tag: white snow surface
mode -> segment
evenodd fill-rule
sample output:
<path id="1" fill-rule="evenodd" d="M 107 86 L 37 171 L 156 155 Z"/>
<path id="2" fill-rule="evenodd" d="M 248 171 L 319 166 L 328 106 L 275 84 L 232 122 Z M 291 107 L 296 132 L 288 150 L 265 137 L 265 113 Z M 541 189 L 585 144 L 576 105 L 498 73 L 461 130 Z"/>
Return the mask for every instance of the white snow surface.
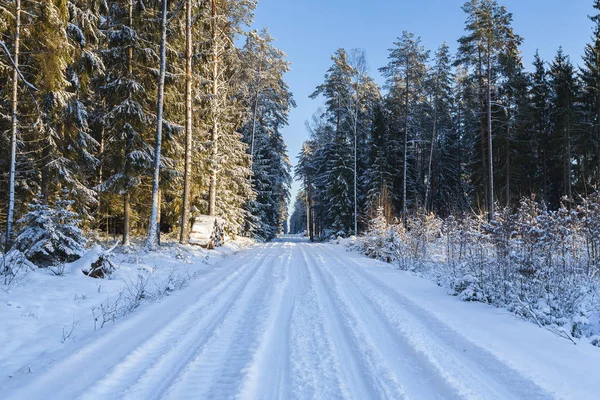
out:
<path id="1" fill-rule="evenodd" d="M 584 343 L 576 345 L 511 314 L 482 304 L 462 302 L 431 282 L 331 244 L 312 244 L 299 237 L 285 236 L 275 241 L 238 252 L 209 266 L 198 261 L 200 254 L 191 254 L 190 266 L 202 271 L 187 287 L 153 303 L 144 303 L 137 311 L 99 330 L 78 328 L 75 340 L 60 341 L 66 315 L 83 307 L 71 299 L 71 306 L 56 293 L 74 291 L 70 277 L 46 277 L 46 288 L 29 282 L 0 295 L 0 397 L 4 399 L 415 399 L 599 399 L 600 385 L 596 370 L 600 364 L 600 349 Z M 109 284 L 118 280 L 99 281 L 77 275 L 82 287 Z M 62 278 L 69 287 L 59 286 Z"/>

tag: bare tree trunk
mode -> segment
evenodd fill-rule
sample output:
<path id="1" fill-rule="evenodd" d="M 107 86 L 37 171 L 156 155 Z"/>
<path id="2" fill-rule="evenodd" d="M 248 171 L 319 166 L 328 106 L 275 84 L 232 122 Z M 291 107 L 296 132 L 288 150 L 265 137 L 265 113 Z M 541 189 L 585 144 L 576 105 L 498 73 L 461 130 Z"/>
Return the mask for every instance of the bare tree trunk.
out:
<path id="1" fill-rule="evenodd" d="M 185 141 L 184 182 L 182 215 L 180 231 L 180 244 L 187 244 L 189 240 L 189 236 L 190 228 L 189 224 L 190 220 L 191 186 L 191 177 L 192 173 L 191 166 L 193 140 L 192 123 L 192 55 L 192 0 L 186 0 L 186 60 L 186 82 L 185 97 L 186 109 L 185 132 Z"/>
<path id="2" fill-rule="evenodd" d="M 261 71 L 260 66 L 258 72 L 259 75 L 257 85 L 257 90 L 253 110 L 253 120 L 251 136 L 251 146 L 250 150 L 251 160 L 251 167 L 253 166 L 254 156 L 255 135 L 256 129 L 256 124 L 258 112 L 258 106 L 260 94 L 261 75 Z"/>
<path id="3" fill-rule="evenodd" d="M 309 235 L 310 223 L 310 204 L 308 194 L 308 186 L 306 191 L 305 198 L 306 218 L 306 234 Z"/>
<path id="4" fill-rule="evenodd" d="M 209 215 L 214 216 L 216 214 L 217 172 L 218 150 L 218 131 L 217 110 L 218 80 L 218 67 L 217 63 L 218 59 L 217 38 L 217 18 L 216 0 L 211 0 L 212 32 L 212 88 L 211 92 L 212 96 L 211 103 L 212 124 L 211 135 L 212 154 L 211 167 L 211 174 L 209 192 Z"/>
<path id="5" fill-rule="evenodd" d="M 493 169 L 493 155 L 492 132 L 492 123 L 491 100 L 491 59 L 490 50 L 491 52 L 489 41 L 488 43 L 487 66 L 487 111 L 488 157 L 488 174 L 489 206 L 489 220 L 492 221 L 495 219 L 494 190 L 494 183 L 493 178 L 494 174 Z"/>
<path id="6" fill-rule="evenodd" d="M 457 113 L 457 126 L 456 126 L 458 138 L 458 144 L 459 154 L 457 158 L 458 161 L 457 164 L 458 177 L 457 182 L 457 193 L 459 194 L 461 203 L 460 211 L 462 211 L 462 201 L 464 197 L 463 191 L 462 178 L 462 165 L 463 161 L 462 140 L 462 131 L 461 127 L 462 121 L 462 85 L 463 84 L 459 83 L 459 97 Z"/>
<path id="7" fill-rule="evenodd" d="M 161 224 L 161 220 L 162 200 L 162 191 L 159 186 L 158 193 L 158 202 L 157 211 L 158 209 L 156 228 L 157 226 L 157 239 L 156 241 L 157 245 L 161 245 L 161 230 L 160 228 Z"/>
<path id="8" fill-rule="evenodd" d="M 403 176 L 403 206 L 402 204 L 403 210 L 402 215 L 404 227 L 407 225 L 407 168 L 408 164 L 407 162 L 408 146 L 408 131 L 409 109 L 409 70 L 410 67 L 407 61 L 407 67 L 405 79 L 406 81 L 405 106 L 404 125 L 404 143 Z"/>
<path id="9" fill-rule="evenodd" d="M 122 244 L 127 247 L 130 243 L 130 221 L 131 197 L 129 192 L 129 188 L 126 188 L 126 192 L 123 197 L 124 207 L 123 232 Z M 124 172 L 126 178 L 128 177 L 129 167 L 128 155 L 131 150 L 133 139 L 130 134 L 127 134 L 125 150 Z M 130 79 L 133 77 L 133 46 L 128 46 L 128 74 Z M 129 0 L 128 7 L 128 22 L 129 28 L 133 29 L 133 0 Z"/>
<path id="10" fill-rule="evenodd" d="M 354 233 L 357 237 L 358 233 L 358 225 L 357 221 L 358 217 L 358 210 L 357 187 L 357 142 L 358 138 L 357 135 L 358 103 L 359 99 L 358 90 L 357 88 L 355 109 L 354 118 L 354 124 L 353 128 L 354 134 Z"/>
<path id="11" fill-rule="evenodd" d="M 482 167 L 481 171 L 482 185 L 485 194 L 484 196 L 486 209 L 489 209 L 488 200 L 488 193 L 487 178 L 486 174 L 488 165 L 487 166 L 486 135 L 486 124 L 483 115 L 483 108 L 485 105 L 485 100 L 486 96 L 484 92 L 483 59 L 481 38 L 478 42 L 478 61 L 477 59 L 478 81 L 479 87 L 478 89 L 480 105 L 480 131 L 481 153 L 481 157 Z M 479 24 L 479 17 L 477 17 L 477 24 Z"/>
<path id="12" fill-rule="evenodd" d="M 166 41 L 167 19 L 167 6 L 168 0 L 162 0 L 161 44 L 160 45 L 160 69 L 158 86 L 157 117 L 155 144 L 152 196 L 152 205 L 149 230 L 148 238 L 145 246 L 150 249 L 155 249 L 158 244 L 158 227 L 159 201 L 160 168 L 161 160 L 162 132 L 163 119 L 164 93 L 166 66 Z"/>
<path id="13" fill-rule="evenodd" d="M 572 202 L 572 168 L 571 164 L 572 156 L 571 152 L 570 129 L 570 116 L 568 116 L 566 123 L 566 145 L 567 149 L 566 158 L 566 184 L 567 193 L 569 204 L 570 209 Z M 568 103 L 568 112 L 570 113 L 571 104 L 569 98 Z"/>
<path id="14" fill-rule="evenodd" d="M 12 120 L 10 144 L 10 161 L 9 184 L 9 196 L 6 235 L 6 243 L 5 252 L 12 246 L 12 234 L 14 217 L 15 199 L 16 156 L 16 150 L 18 127 L 18 90 L 19 68 L 20 23 L 21 11 L 21 0 L 16 0 L 15 25 L 13 65 L 12 90 Z"/>
<path id="15" fill-rule="evenodd" d="M 312 185 L 313 184 L 309 182 L 308 193 L 309 210 L 308 208 L 310 225 L 309 230 L 309 237 L 311 242 L 314 241 L 315 236 L 317 232 L 316 227 L 315 214 L 315 210 L 313 202 Z"/>
<path id="16" fill-rule="evenodd" d="M 433 126 L 432 137 L 430 147 L 428 165 L 427 180 L 425 200 L 425 205 L 424 203 L 425 210 L 428 210 L 429 198 L 430 197 L 432 174 L 432 161 L 433 157 L 434 149 L 437 139 L 437 94 L 435 94 L 433 102 Z M 437 92 L 437 84 L 435 89 Z"/>
<path id="17" fill-rule="evenodd" d="M 45 139 L 44 148 L 42 152 L 42 160 L 43 166 L 42 164 L 41 179 L 41 199 L 44 204 L 48 204 L 49 196 L 50 174 L 48 163 L 48 159 L 50 158 L 49 144 L 50 145 L 48 136 Z"/>
<path id="18" fill-rule="evenodd" d="M 131 212 L 130 207 L 131 209 L 130 202 L 130 193 L 128 192 L 124 194 L 124 213 L 123 230 L 122 245 L 126 246 L 130 246 L 130 216 Z"/>
<path id="19" fill-rule="evenodd" d="M 510 187 L 511 183 L 510 174 L 511 173 L 510 164 L 511 160 L 510 155 L 511 148 L 510 144 L 511 134 L 511 115 L 510 102 L 509 100 L 508 112 L 507 110 L 508 116 L 507 130 L 506 151 L 506 206 L 510 208 L 511 200 L 511 192 Z"/>

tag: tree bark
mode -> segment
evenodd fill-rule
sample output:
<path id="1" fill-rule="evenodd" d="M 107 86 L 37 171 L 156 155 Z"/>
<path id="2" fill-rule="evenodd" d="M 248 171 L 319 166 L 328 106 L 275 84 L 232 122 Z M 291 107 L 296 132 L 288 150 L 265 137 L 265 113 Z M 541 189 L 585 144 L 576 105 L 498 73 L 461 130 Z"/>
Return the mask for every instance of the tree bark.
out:
<path id="1" fill-rule="evenodd" d="M 511 200 L 511 192 L 510 188 L 511 182 L 510 176 L 511 172 L 510 165 L 511 159 L 510 154 L 511 148 L 510 144 L 511 134 L 511 111 L 510 106 L 511 102 L 510 99 L 508 103 L 507 120 L 508 118 L 507 127 L 506 152 L 506 206 L 510 208 Z"/>
<path id="2" fill-rule="evenodd" d="M 130 246 L 130 215 L 131 211 L 130 200 L 130 193 L 126 192 L 123 197 L 124 205 L 124 216 L 123 229 L 122 246 Z"/>
<path id="3" fill-rule="evenodd" d="M 435 144 L 437 140 L 437 92 L 438 88 L 437 79 L 436 77 L 436 81 L 435 92 L 433 102 L 433 126 L 432 137 L 430 147 L 428 165 L 427 180 L 425 200 L 425 205 L 424 203 L 425 210 L 428 210 L 429 198 L 430 197 L 432 174 L 432 163 Z"/>
<path id="4" fill-rule="evenodd" d="M 192 23 L 192 0 L 186 0 L 186 60 L 186 82 L 185 97 L 186 109 L 185 132 L 185 146 L 184 179 L 183 204 L 180 233 L 180 244 L 187 244 L 189 240 L 190 227 L 191 179 L 192 172 L 191 168 L 192 148 L 193 144 L 192 107 L 192 31 L 191 27 Z"/>
<path id="5" fill-rule="evenodd" d="M 568 114 L 566 120 L 566 152 L 566 186 L 569 205 L 569 208 L 571 208 L 572 200 L 572 170 L 571 164 L 572 156 L 571 151 L 570 128 L 571 99 L 569 97 L 567 100 L 567 110 Z"/>
<path id="6" fill-rule="evenodd" d="M 218 59 L 217 36 L 217 13 L 216 0 L 211 0 L 212 34 L 212 82 L 211 95 L 212 93 L 211 106 L 212 121 L 211 136 L 212 155 L 211 164 L 211 174 L 209 192 L 209 215 L 213 216 L 216 215 L 217 174 L 218 152 L 218 124 L 217 111 L 218 79 L 218 67 L 217 63 Z"/>
<path id="7" fill-rule="evenodd" d="M 6 243 L 5 252 L 12 246 L 12 236 L 14 216 L 15 200 L 16 155 L 16 151 L 18 127 L 18 90 L 19 68 L 20 25 L 21 9 L 21 0 L 15 0 L 16 9 L 15 14 L 15 25 L 13 67 L 12 86 L 12 113 L 10 147 L 10 161 L 9 184 L 9 197 L 6 232 Z"/>
<path id="8" fill-rule="evenodd" d="M 407 225 L 407 170 L 408 162 L 407 164 L 408 144 L 408 131 L 409 109 L 409 76 L 410 66 L 408 60 L 406 64 L 405 86 L 406 84 L 405 101 L 404 128 L 404 138 L 403 171 L 403 211 L 402 213 L 403 223 L 406 228 Z"/>
<path id="9" fill-rule="evenodd" d="M 359 103 L 359 90 L 357 84 L 356 95 L 356 102 L 355 106 L 353 130 L 354 134 L 354 233 L 357 237 L 358 233 L 358 222 L 357 224 L 358 216 L 358 210 L 357 187 L 357 139 L 358 141 L 357 132 L 358 113 Z"/>
<path id="10" fill-rule="evenodd" d="M 491 48 L 488 40 L 487 65 L 487 117 L 488 151 L 488 174 L 489 220 L 494 222 L 495 216 L 494 193 L 494 183 L 493 178 L 494 174 L 493 169 L 493 155 L 492 132 L 492 123 L 491 100 Z"/>
<path id="11" fill-rule="evenodd" d="M 259 66 L 258 75 L 257 88 L 256 95 L 254 103 L 253 112 L 253 120 L 251 136 L 251 145 L 250 149 L 251 161 L 251 167 L 253 166 L 254 156 L 255 135 L 256 129 L 256 124 L 258 112 L 258 108 L 260 93 L 261 93 L 260 88 L 261 80 L 261 69 Z"/>
<path id="12" fill-rule="evenodd" d="M 157 112 L 157 120 L 155 140 L 154 165 L 152 195 L 152 205 L 149 230 L 148 238 L 146 244 L 147 249 L 155 249 L 158 244 L 158 226 L 159 200 L 160 167 L 161 161 L 162 132 L 164 100 L 164 93 L 166 66 L 166 41 L 167 19 L 167 6 L 168 0 L 162 0 L 161 44 L 160 45 L 160 69 L 158 87 Z"/>
<path id="13" fill-rule="evenodd" d="M 124 208 L 124 212 L 122 242 L 124 246 L 130 246 L 130 207 L 131 197 L 129 192 L 130 188 L 126 186 L 125 191 L 126 191 L 123 197 Z M 128 179 L 129 170 L 130 168 L 128 158 L 129 152 L 131 151 L 133 139 L 129 133 L 127 135 L 125 148 L 124 171 L 125 178 Z M 133 46 L 128 46 L 128 73 L 130 80 L 133 76 Z M 128 5 L 128 22 L 129 28 L 133 29 L 133 0 L 129 0 Z M 131 93 L 129 93 L 129 97 L 131 97 Z"/>

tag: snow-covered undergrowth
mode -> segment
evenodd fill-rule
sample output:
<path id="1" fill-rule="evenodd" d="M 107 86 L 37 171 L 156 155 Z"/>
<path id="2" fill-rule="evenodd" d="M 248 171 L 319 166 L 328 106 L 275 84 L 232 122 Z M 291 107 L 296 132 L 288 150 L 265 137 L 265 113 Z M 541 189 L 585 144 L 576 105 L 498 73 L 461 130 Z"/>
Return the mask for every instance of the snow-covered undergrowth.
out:
<path id="1" fill-rule="evenodd" d="M 381 212 L 371 223 L 370 231 L 363 236 L 339 240 L 343 245 L 373 258 L 394 264 L 399 268 L 433 280 L 450 289 L 452 294 L 466 301 L 478 301 L 505 308 L 519 316 L 532 321 L 570 340 L 583 338 L 600 347 L 600 196 L 594 195 L 574 210 L 563 208 L 557 211 L 550 211 L 533 199 L 526 199 L 521 202 L 518 212 L 512 213 L 506 210 L 499 213 L 493 223 L 487 223 L 485 217 L 466 215 L 460 218 L 452 217 L 443 220 L 431 215 L 419 215 L 409 218 L 406 229 L 402 224 L 387 225 Z"/>
<path id="2" fill-rule="evenodd" d="M 186 287 L 191 279 L 209 272 L 214 269 L 213 265 L 221 259 L 253 244 L 249 239 L 237 239 L 215 250 L 205 250 L 199 247 L 179 245 L 173 242 L 164 243 L 158 252 L 147 252 L 137 245 L 126 248 L 117 247 L 110 255 L 110 260 L 115 269 L 106 279 L 95 279 L 87 276 L 81 271 L 88 270 L 102 248 L 98 246 L 91 248 L 79 260 L 56 267 L 37 268 L 14 252 L 0 257 L 0 261 L 12 266 L 13 274 L 4 276 L 0 284 L 0 340 L 3 345 L 0 354 L 0 370 L 9 375 L 24 373 L 35 367 L 38 358 L 49 359 L 48 355 L 58 354 L 74 342 L 93 339 L 94 331 L 105 327 L 120 318 L 132 312 L 145 302 L 158 301 L 176 290 Z"/>

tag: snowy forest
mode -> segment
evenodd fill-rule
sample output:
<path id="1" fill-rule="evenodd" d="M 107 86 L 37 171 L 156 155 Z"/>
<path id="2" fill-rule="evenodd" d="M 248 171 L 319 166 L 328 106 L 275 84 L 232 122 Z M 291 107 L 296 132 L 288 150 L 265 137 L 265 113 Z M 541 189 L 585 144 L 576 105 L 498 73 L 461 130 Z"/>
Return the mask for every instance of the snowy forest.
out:
<path id="1" fill-rule="evenodd" d="M 139 398 L 290 399 L 598 399 L 600 354 L 600 0 L 530 0 L 502 5 L 502 0 L 433 0 L 429 2 L 320 0 L 310 2 L 271 0 L 0 0 L 0 398 L 5 399 Z M 378 65 L 370 65 L 367 49 Z"/>
<path id="2" fill-rule="evenodd" d="M 559 47 L 553 60 L 542 60 L 536 51 L 532 67 L 524 66 L 520 49 L 524 39 L 512 27 L 513 15 L 495 0 L 471 0 L 464 4 L 465 34 L 458 39 L 454 55 L 446 42 L 433 51 L 425 49 L 419 36 L 405 30 L 388 51 L 388 63 L 377 70 L 386 81 L 382 88 L 368 72 L 365 51 L 337 49 L 323 81 L 311 96 L 326 101 L 307 125 L 311 138 L 304 142 L 295 173 L 302 184 L 290 225 L 292 232 L 307 231 L 312 240 L 361 235 L 347 245 L 370 256 L 432 278 L 454 290 L 461 298 L 502 305 L 542 324 L 578 320 L 565 331 L 578 336 L 590 310 L 600 309 L 597 293 L 597 272 L 600 267 L 600 104 L 600 0 L 593 3 L 597 14 L 589 17 L 595 26 L 581 62 L 571 60 Z"/>
<path id="3" fill-rule="evenodd" d="M 365 51 L 338 49 L 332 57 L 332 65 L 312 96 L 325 98 L 325 108 L 317 112 L 309 125 L 311 137 L 303 146 L 295 172 L 303 184 L 303 191 L 297 199 L 310 207 L 310 232 L 317 236 L 346 235 L 364 231 L 380 207 L 389 223 L 400 217 L 404 224 L 410 215 L 420 212 L 432 212 L 441 217 L 471 213 L 485 213 L 491 222 L 502 209 L 516 210 L 521 199 L 533 196 L 551 210 L 576 208 L 597 189 L 600 182 L 600 15 L 590 17 L 596 26 L 579 67 L 559 48 L 553 60 L 542 60 L 537 53 L 530 69 L 523 65 L 520 47 L 524 39 L 511 27 L 512 14 L 497 2 L 473 0 L 465 3 L 465 35 L 458 39 L 456 55 L 445 42 L 433 51 L 423 48 L 420 36 L 404 31 L 389 51 L 389 63 L 378 70 L 386 81 L 381 89 L 368 73 Z M 299 206 L 293 222 L 296 232 L 305 229 L 307 219 L 303 208 Z M 600 1 L 595 1 L 595 9 L 600 13 Z"/>
<path id="4" fill-rule="evenodd" d="M 0 1 L 0 139 L 0 169 L 3 189 L 0 193 L 0 223 L 6 248 L 17 247 L 29 258 L 54 258 L 54 252 L 63 263 L 80 254 L 81 231 L 121 237 L 122 244 L 129 245 L 131 236 L 146 236 L 148 247 L 156 245 L 160 232 L 169 233 L 187 244 L 192 219 L 199 214 L 222 216 L 230 236 L 242 235 L 268 241 L 283 230 L 290 195 L 291 165 L 281 133 L 294 102 L 283 75 L 291 68 L 284 52 L 276 48 L 267 29 L 250 31 L 256 0 L 221 1 L 63 0 L 40 1 Z"/>

